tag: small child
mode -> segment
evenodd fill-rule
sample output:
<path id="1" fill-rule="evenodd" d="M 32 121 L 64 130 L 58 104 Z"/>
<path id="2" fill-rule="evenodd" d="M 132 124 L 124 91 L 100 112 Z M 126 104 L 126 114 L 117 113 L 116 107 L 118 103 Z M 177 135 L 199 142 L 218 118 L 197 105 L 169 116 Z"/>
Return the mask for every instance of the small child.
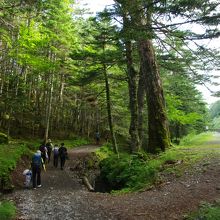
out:
<path id="1" fill-rule="evenodd" d="M 25 180 L 24 184 L 26 188 L 29 188 L 31 186 L 32 172 L 31 170 L 27 169 L 25 171 L 24 169 L 23 175 L 25 176 Z"/>

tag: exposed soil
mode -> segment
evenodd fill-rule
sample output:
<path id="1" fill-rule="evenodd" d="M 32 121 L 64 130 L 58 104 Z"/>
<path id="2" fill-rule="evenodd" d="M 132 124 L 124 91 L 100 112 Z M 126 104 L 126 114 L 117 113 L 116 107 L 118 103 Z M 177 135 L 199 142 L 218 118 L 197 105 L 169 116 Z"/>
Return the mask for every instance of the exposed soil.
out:
<path id="1" fill-rule="evenodd" d="M 124 195 L 113 195 L 105 193 L 99 193 L 89 192 L 83 184 L 80 176 L 77 170 L 77 166 L 82 166 L 77 162 L 81 157 L 81 160 L 95 149 L 95 146 L 87 146 L 83 148 L 69 151 L 69 159 L 66 164 L 65 170 L 56 169 L 49 165 L 46 172 L 42 172 L 42 187 L 36 190 L 30 189 L 24 189 L 16 190 L 9 198 L 15 200 L 19 211 L 19 215 L 18 219 L 43 220 L 59 220 L 63 219 L 67 220 L 71 219 L 78 220 L 101 220 L 105 219 L 132 220 L 181 220 L 185 214 L 198 208 L 199 204 L 204 201 L 208 202 L 212 202 L 220 199 L 220 157 L 213 157 L 202 161 L 194 166 L 193 170 L 187 172 L 180 178 L 169 177 L 163 184 L 150 190 L 136 193 L 132 193 Z M 220 137 L 216 135 L 216 140 L 209 142 L 209 146 L 213 144 L 213 152 L 220 149 Z"/>

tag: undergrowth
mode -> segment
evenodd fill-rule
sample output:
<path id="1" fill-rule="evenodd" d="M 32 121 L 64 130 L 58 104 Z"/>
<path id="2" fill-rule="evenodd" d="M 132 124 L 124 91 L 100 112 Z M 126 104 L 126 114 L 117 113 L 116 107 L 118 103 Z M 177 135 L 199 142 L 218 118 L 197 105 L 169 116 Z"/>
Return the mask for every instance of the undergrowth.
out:
<path id="1" fill-rule="evenodd" d="M 87 139 L 83 138 L 75 137 L 76 138 L 65 140 L 57 140 L 53 141 L 52 139 L 53 143 L 54 144 L 58 144 L 59 147 L 62 142 L 63 142 L 67 148 L 73 148 L 75 147 L 84 145 L 89 144 L 89 141 Z"/>
<path id="2" fill-rule="evenodd" d="M 16 209 L 15 205 L 11 202 L 5 201 L 1 201 L 0 204 L 0 219 L 3 220 L 11 220 L 15 218 L 16 214 Z"/>
<path id="3" fill-rule="evenodd" d="M 28 148 L 25 144 L 1 144 L 0 147 L 0 180 L 2 181 L 2 185 L 7 186 L 9 183 L 10 185 L 10 174 L 12 171 L 16 166 L 17 161 L 21 158 L 22 155 L 26 155 L 30 154 L 30 150 Z"/>
<path id="4" fill-rule="evenodd" d="M 213 204 L 205 203 L 201 205 L 200 209 L 196 212 L 190 214 L 184 217 L 186 218 L 183 219 L 188 220 L 219 220 L 220 218 L 220 203 Z"/>
<path id="5" fill-rule="evenodd" d="M 117 155 L 113 155 L 104 159 L 100 162 L 101 174 L 102 179 L 103 177 L 104 182 L 108 182 L 113 190 L 119 190 L 123 192 L 135 191 L 150 187 L 159 181 L 159 172 L 165 168 L 166 164 L 172 164 L 176 163 L 179 159 L 183 157 L 183 154 L 174 150 L 170 150 L 166 153 L 162 153 L 156 156 L 147 154 L 143 152 L 138 152 L 140 153 L 130 155 L 130 154 L 121 153 L 119 159 Z"/>
<path id="6" fill-rule="evenodd" d="M 198 146 L 203 143 L 210 140 L 213 136 L 214 135 L 210 132 L 207 132 L 199 134 L 195 134 L 193 133 L 188 135 L 182 138 L 180 142 L 180 146 L 194 146 L 192 145 Z"/>
<path id="7" fill-rule="evenodd" d="M 161 174 L 167 174 L 171 173 L 177 177 L 182 175 L 186 169 L 189 169 L 195 163 L 207 155 L 200 152 L 195 152 L 185 148 L 187 146 L 180 146 L 167 149 L 167 151 L 156 155 L 148 154 L 144 152 L 139 152 L 135 154 L 120 153 L 119 157 L 111 152 L 110 147 L 105 146 L 105 147 L 100 149 L 97 153 L 99 156 L 101 161 L 100 164 L 101 173 L 101 177 L 104 183 L 107 183 L 112 192 L 117 192 L 121 193 L 126 192 L 136 191 L 152 187 L 152 185 L 160 183 L 162 178 Z M 211 139 L 212 135 L 209 133 L 204 133 L 197 136 L 193 136 L 187 138 L 188 147 L 192 145 L 199 147 L 201 143 Z"/>

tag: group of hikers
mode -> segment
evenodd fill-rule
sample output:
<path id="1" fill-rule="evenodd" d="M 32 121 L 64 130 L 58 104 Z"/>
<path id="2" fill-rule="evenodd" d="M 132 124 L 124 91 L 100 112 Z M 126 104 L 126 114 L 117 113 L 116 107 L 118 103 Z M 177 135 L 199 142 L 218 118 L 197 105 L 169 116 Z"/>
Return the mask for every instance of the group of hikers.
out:
<path id="1" fill-rule="evenodd" d="M 68 157 L 67 149 L 64 145 L 64 143 L 61 143 L 60 148 L 56 143 L 53 147 L 52 140 L 48 139 L 47 143 L 42 143 L 36 153 L 33 154 L 31 165 L 31 172 L 30 170 L 23 173 L 26 176 L 25 185 L 29 187 L 31 180 L 32 180 L 33 185 L 33 189 L 40 188 L 41 186 L 41 172 L 42 168 L 46 171 L 45 165 L 50 163 L 51 159 L 51 155 L 53 154 L 53 164 L 56 169 L 57 169 L 59 160 L 60 160 L 60 169 L 63 170 L 65 163 L 65 162 Z"/>
<path id="2" fill-rule="evenodd" d="M 23 173 L 24 176 L 25 174 L 25 186 L 29 188 L 31 184 L 31 180 L 33 184 L 33 189 L 40 188 L 41 186 L 41 173 L 42 167 L 46 172 L 46 164 L 49 164 L 51 160 L 51 155 L 53 155 L 53 165 L 56 169 L 58 167 L 59 159 L 60 161 L 60 169 L 63 170 L 65 163 L 65 162 L 68 157 L 67 149 L 64 145 L 64 143 L 61 143 L 60 147 L 56 144 L 53 146 L 52 142 L 49 138 L 45 145 L 45 141 L 40 145 L 39 149 L 34 154 L 32 158 L 31 167 L 31 169 L 26 169 Z M 100 134 L 97 130 L 95 134 L 96 145 L 100 145 Z M 107 137 L 106 140 L 107 142 Z"/>

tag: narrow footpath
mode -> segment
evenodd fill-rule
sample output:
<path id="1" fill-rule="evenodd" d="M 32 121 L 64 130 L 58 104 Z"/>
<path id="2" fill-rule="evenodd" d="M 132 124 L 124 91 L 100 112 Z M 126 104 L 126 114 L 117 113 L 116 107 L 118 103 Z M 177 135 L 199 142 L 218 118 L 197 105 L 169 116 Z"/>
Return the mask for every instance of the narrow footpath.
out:
<path id="1" fill-rule="evenodd" d="M 17 202 L 17 206 L 19 210 L 19 220 L 98 220 L 118 220 L 179 220 L 183 219 L 183 215 L 191 211 L 196 210 L 199 205 L 202 201 L 210 202 L 219 201 L 220 197 L 220 161 L 219 154 L 215 153 L 220 151 L 220 138 L 217 134 L 215 140 L 208 143 L 207 147 L 209 151 L 213 150 L 213 154 L 219 155 L 195 165 L 192 172 L 186 172 L 181 178 L 172 178 L 161 185 L 148 191 L 133 193 L 122 195 L 112 195 L 105 193 L 98 193 L 90 192 L 82 185 L 82 180 L 70 172 L 71 162 L 80 155 L 92 152 L 96 146 L 88 146 L 69 151 L 70 160 L 68 160 L 64 171 L 49 166 L 46 173 L 43 173 L 42 184 L 42 188 L 35 190 L 20 190 L 13 193 L 10 197 Z M 206 150 L 206 144 L 201 147 Z"/>

